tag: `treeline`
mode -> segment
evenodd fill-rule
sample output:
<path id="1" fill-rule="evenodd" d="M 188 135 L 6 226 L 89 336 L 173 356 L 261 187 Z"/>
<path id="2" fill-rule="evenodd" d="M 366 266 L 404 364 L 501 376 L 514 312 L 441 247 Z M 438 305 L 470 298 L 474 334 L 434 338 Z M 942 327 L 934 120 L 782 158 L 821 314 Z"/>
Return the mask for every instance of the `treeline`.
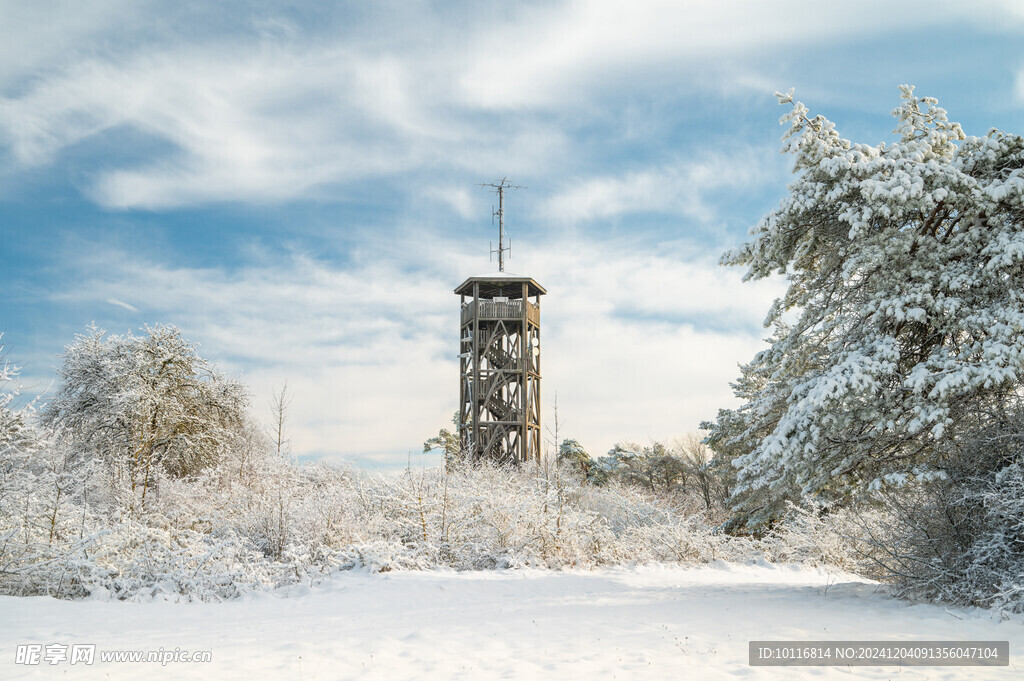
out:
<path id="1" fill-rule="evenodd" d="M 618 448 L 610 459 L 589 464 L 576 443 L 562 442 L 562 455 L 537 466 L 500 468 L 485 464 L 443 467 L 382 477 L 325 465 L 296 466 L 281 449 L 281 410 L 270 436 L 247 415 L 248 395 L 244 386 L 218 373 L 174 327 L 154 327 L 139 335 L 109 335 L 95 328 L 82 335 L 64 352 L 59 391 L 45 404 L 12 409 L 17 370 L 5 364 L 0 379 L 7 386 L 0 401 L 0 594 L 130 599 L 229 599 L 250 591 L 318 581 L 338 569 L 484 569 L 527 566 L 556 568 L 666 561 L 687 564 L 719 560 L 761 559 L 854 567 L 851 555 L 831 525 L 801 511 L 761 538 L 731 536 L 716 530 L 723 491 L 713 487 L 706 497 L 700 482 L 708 451 L 695 440 L 689 442 L 691 461 L 679 470 L 672 450 Z"/>
<path id="2" fill-rule="evenodd" d="M 559 465 L 576 474 L 587 484 L 602 486 L 614 483 L 635 487 L 686 513 L 703 513 L 706 517 L 721 520 L 726 516 L 729 508 L 730 487 L 736 478 L 728 459 L 715 455 L 699 435 L 691 434 L 670 443 L 653 442 L 645 446 L 630 442 L 616 443 L 606 455 L 594 459 L 575 438 L 556 438 L 552 430 L 553 458 Z M 441 429 L 438 435 L 424 441 L 423 452 L 442 451 L 447 469 L 453 470 L 472 465 L 466 452 L 462 451 L 456 429 Z M 453 423 L 457 425 L 457 412 L 453 417 Z"/>
<path id="3" fill-rule="evenodd" d="M 599 486 L 615 482 L 632 485 L 656 495 L 690 512 L 703 512 L 710 517 L 719 518 L 727 511 L 730 492 L 730 479 L 728 463 L 714 454 L 698 435 L 692 434 L 670 444 L 654 442 L 646 446 L 629 443 L 618 443 L 604 456 L 593 459 L 575 439 L 565 439 L 559 443 L 557 459 L 580 473 L 586 481 Z"/>

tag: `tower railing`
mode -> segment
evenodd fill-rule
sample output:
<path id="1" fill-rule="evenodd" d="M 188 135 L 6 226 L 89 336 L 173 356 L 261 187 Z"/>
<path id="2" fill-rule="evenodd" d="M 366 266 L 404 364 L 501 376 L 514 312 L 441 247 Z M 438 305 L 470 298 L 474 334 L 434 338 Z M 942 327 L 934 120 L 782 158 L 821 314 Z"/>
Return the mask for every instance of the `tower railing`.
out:
<path id="1" fill-rule="evenodd" d="M 524 301 L 526 305 L 527 317 L 529 321 L 539 324 L 539 311 L 538 306 L 528 301 L 516 300 L 499 302 L 495 301 L 482 300 L 478 301 L 469 301 L 463 305 L 461 320 L 463 324 L 472 320 L 475 308 L 479 303 L 480 309 L 479 318 L 484 320 L 489 319 L 517 319 L 522 318 Z"/>

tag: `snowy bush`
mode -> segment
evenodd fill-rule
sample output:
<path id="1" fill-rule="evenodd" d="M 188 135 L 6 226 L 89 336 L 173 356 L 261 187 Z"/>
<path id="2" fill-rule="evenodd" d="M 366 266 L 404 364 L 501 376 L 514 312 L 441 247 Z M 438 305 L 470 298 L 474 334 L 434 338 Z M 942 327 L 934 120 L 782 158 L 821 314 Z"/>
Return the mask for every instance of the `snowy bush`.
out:
<path id="1" fill-rule="evenodd" d="M 976 605 L 1012 613 L 1024 612 L 1024 459 L 1018 454 L 1006 457 L 1006 450 L 1018 446 L 1019 438 L 1009 441 L 986 437 L 960 453 L 963 459 L 950 461 L 948 478 L 879 490 L 875 493 L 876 507 L 870 522 L 863 523 L 868 568 L 874 576 L 892 584 L 899 595 L 915 599 L 940 600 L 966 605 Z"/>
<path id="2" fill-rule="evenodd" d="M 1016 613 L 1024 612 L 1024 461 L 1019 460 L 997 472 L 987 484 L 965 494 L 965 502 L 983 510 L 983 531 L 977 535 L 965 555 L 964 580 L 952 583 L 954 588 L 962 587 L 954 599 Z"/>
<path id="3" fill-rule="evenodd" d="M 60 441 L 67 443 L 73 456 L 102 459 L 110 472 L 138 497 L 138 508 L 142 507 L 159 470 L 177 476 L 192 475 L 216 463 L 229 449 L 236 448 L 246 422 L 247 390 L 238 383 L 225 378 L 203 359 L 173 326 L 147 328 L 144 336 L 110 336 L 94 326 L 65 350 L 61 370 L 62 386 L 43 411 L 42 420 Z"/>
<path id="4" fill-rule="evenodd" d="M 776 562 L 840 567 L 852 571 L 863 570 L 865 548 L 862 538 L 863 521 L 866 516 L 857 514 L 852 509 L 825 505 L 811 501 L 801 506 L 790 502 L 783 518 L 764 539 L 764 544 L 771 559 Z"/>
<path id="5" fill-rule="evenodd" d="M 0 588 L 4 593 L 145 600 L 155 599 L 218 600 L 293 583 L 313 583 L 337 569 L 359 567 L 379 571 L 444 567 L 458 570 L 533 567 L 557 569 L 654 562 L 694 564 L 721 559 L 742 561 L 774 550 L 767 544 L 718 532 L 702 515 L 686 515 L 645 491 L 626 484 L 590 485 L 568 468 L 553 466 L 513 469 L 484 465 L 455 470 L 429 469 L 388 476 L 361 474 L 328 466 L 296 466 L 275 456 L 269 446 L 261 459 L 241 468 L 228 461 L 191 479 L 160 476 L 145 512 L 112 513 L 106 502 L 94 506 L 84 485 L 58 493 L 59 467 L 42 463 L 5 510 L 0 531 L 4 544 Z"/>

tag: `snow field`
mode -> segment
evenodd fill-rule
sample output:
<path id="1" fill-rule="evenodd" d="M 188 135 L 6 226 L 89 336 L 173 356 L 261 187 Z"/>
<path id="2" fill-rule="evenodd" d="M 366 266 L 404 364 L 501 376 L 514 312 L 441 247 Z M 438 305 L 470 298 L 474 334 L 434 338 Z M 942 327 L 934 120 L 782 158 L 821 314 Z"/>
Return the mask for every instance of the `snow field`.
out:
<path id="1" fill-rule="evenodd" d="M 0 597 L 0 678 L 9 679 L 300 679 L 304 681 L 346 679 L 765 679 L 1018 679 L 1024 671 L 1024 625 L 1019 621 L 996 622 L 987 611 L 911 604 L 885 596 L 875 583 L 837 570 L 762 563 L 745 565 L 717 562 L 704 567 L 652 566 L 557 572 L 544 570 L 341 572 L 316 587 L 295 587 L 222 603 L 125 602 L 106 600 L 64 601 L 43 597 Z M 750 667 L 747 663 L 748 641 L 767 639 L 870 640 L 1010 640 L 1011 667 Z M 104 662 L 31 666 L 13 664 L 18 643 L 95 643 L 98 650 L 175 648 L 212 651 L 212 663 Z"/>

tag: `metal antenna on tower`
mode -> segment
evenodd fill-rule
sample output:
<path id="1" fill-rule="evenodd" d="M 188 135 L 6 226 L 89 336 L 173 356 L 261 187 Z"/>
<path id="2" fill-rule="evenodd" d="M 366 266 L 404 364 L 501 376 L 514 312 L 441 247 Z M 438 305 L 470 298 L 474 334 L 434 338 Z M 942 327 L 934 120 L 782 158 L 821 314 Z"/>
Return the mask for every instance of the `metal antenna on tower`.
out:
<path id="1" fill-rule="evenodd" d="M 511 251 L 511 240 L 507 248 L 504 244 L 504 212 L 503 203 L 504 191 L 507 189 L 525 189 L 525 186 L 507 184 L 508 178 L 504 177 L 499 183 L 482 183 L 478 186 L 493 188 L 498 195 L 499 199 L 499 209 L 492 214 L 498 216 L 499 230 L 499 249 L 493 249 L 493 244 L 491 244 L 491 255 L 498 253 L 499 272 L 504 272 L 504 254 Z"/>

